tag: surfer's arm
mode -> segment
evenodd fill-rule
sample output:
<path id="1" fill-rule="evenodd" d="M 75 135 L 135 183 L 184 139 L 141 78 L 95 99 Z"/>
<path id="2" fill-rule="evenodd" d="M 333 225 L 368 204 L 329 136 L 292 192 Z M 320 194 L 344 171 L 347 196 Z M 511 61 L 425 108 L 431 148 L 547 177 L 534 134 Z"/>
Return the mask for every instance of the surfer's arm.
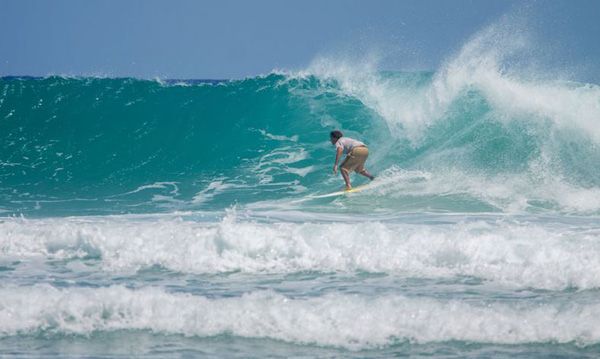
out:
<path id="1" fill-rule="evenodd" d="M 333 168 L 333 173 L 336 174 L 337 174 L 337 172 L 339 160 L 341 157 L 343 153 L 343 147 L 342 149 L 341 147 L 336 149 L 336 155 L 335 162 Z"/>

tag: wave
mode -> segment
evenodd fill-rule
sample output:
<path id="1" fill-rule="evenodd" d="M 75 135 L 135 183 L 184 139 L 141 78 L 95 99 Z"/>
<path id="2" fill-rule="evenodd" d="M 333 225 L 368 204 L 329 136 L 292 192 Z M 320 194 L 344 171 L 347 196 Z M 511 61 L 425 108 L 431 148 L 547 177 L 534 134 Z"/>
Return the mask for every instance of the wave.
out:
<path id="1" fill-rule="evenodd" d="M 501 23 L 477 34 L 435 72 L 385 72 L 373 63 L 351 63 L 337 59 L 319 58 L 303 72 L 282 72 L 236 81 L 154 81 L 101 78 L 0 78 L 0 159 L 0 212 L 29 214 L 134 213 L 195 209 L 222 210 L 232 205 L 287 199 L 338 189 L 341 180 L 329 176 L 333 153 L 326 139 L 331 128 L 340 128 L 349 136 L 360 137 L 372 148 L 368 166 L 376 173 L 404 172 L 401 176 L 386 176 L 390 189 L 370 192 L 380 204 L 391 210 L 475 212 L 555 212 L 581 214 L 600 214 L 600 170 L 597 165 L 600 160 L 600 86 L 551 78 L 553 74 L 523 66 L 532 47 L 531 40 Z M 403 197 L 404 206 L 384 199 L 406 189 L 405 173 L 426 173 L 422 188 Z"/>
<path id="2" fill-rule="evenodd" d="M 482 303 L 426 298 L 410 298 L 399 295 L 371 297 L 365 296 L 334 294 L 312 298 L 291 298 L 269 291 L 251 292 L 238 297 L 214 299 L 186 294 L 169 293 L 157 288 L 130 289 L 120 286 L 97 288 L 57 288 L 45 285 L 30 287 L 0 287 L 0 336 L 37 333 L 58 333 L 88 335 L 99 331 L 147 330 L 152 332 L 207 337 L 226 334 L 246 338 L 267 338 L 296 343 L 343 347 L 355 350 L 386 346 L 405 341 L 420 343 L 454 341 L 507 344 L 556 342 L 586 345 L 599 343 L 600 337 L 594 318 L 600 315 L 600 305 L 591 303 Z"/>
<path id="3" fill-rule="evenodd" d="M 595 221 L 580 219 L 573 222 L 558 223 L 552 218 L 540 221 L 494 217 L 473 220 L 442 217 L 418 224 L 389 221 L 306 221 L 302 223 L 240 219 L 231 211 L 221 222 L 186 220 L 178 216 L 142 219 L 123 217 L 100 217 L 32 220 L 20 219 L 6 219 L 0 223 L 0 255 L 16 260 L 36 258 L 70 260 L 97 258 L 105 271 L 135 271 L 157 266 L 184 273 L 226 273 L 239 271 L 252 274 L 271 273 L 291 273 L 307 271 L 352 273 L 358 272 L 385 273 L 406 278 L 452 278 L 468 276 L 511 288 L 532 288 L 556 290 L 600 288 L 600 280 L 595 269 L 600 268 L 600 229 Z"/>

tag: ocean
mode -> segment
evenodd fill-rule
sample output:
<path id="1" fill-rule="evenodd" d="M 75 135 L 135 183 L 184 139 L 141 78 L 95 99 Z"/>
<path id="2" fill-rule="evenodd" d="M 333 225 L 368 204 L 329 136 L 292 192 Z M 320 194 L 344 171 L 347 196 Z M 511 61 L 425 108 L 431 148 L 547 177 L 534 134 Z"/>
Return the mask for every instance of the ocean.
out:
<path id="1" fill-rule="evenodd" d="M 452 358 L 479 357 L 599 357 L 600 346 L 600 85 L 560 79 L 550 73 L 527 76 L 507 66 L 497 51 L 481 52 L 481 38 L 473 40 L 435 71 L 391 71 L 323 59 L 300 71 L 282 71 L 236 80 L 153 80 L 101 77 L 0 77 L 0 357 L 358 357 L 422 356 Z M 333 128 L 369 144 L 367 167 L 377 177 L 364 191 L 335 197 L 314 198 L 343 188 L 342 177 L 331 174 L 335 150 L 328 140 Z M 354 186 L 369 181 L 354 174 Z"/>

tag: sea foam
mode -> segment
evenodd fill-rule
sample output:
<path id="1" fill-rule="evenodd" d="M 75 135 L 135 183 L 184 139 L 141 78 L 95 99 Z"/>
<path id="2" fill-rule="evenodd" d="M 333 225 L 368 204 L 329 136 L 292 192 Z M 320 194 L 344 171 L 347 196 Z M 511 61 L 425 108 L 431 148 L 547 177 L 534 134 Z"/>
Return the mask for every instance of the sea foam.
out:
<path id="1" fill-rule="evenodd" d="M 0 253 L 4 259 L 48 258 L 59 259 L 99 258 L 106 271 L 131 271 L 158 265 L 170 270 L 193 273 L 224 273 L 234 271 L 253 273 L 291 273 L 304 271 L 339 272 L 365 271 L 407 277 L 446 278 L 457 276 L 472 276 L 507 286 L 552 289 L 576 288 L 585 289 L 600 287 L 600 279 L 596 274 L 600 266 L 600 228 L 592 222 L 583 222 L 575 226 L 547 221 L 536 222 L 492 216 L 486 220 L 459 220 L 449 216 L 446 224 L 442 216 L 438 225 L 405 223 L 395 221 L 333 222 L 309 222 L 301 223 L 239 219 L 235 212 L 228 212 L 220 222 L 198 222 L 175 216 L 141 219 L 127 216 L 47 219 L 5 219 L 0 224 Z"/>
<path id="2" fill-rule="evenodd" d="M 207 337 L 225 334 L 249 338 L 268 338 L 303 344 L 312 344 L 359 349 L 384 346 L 408 340 L 419 343 L 451 341 L 462 341 L 506 344 L 552 342 L 576 342 L 582 346 L 600 342 L 600 331 L 595 320 L 600 314 L 600 303 L 485 303 L 427 298 L 412 298 L 396 295 L 372 297 L 366 296 L 334 294 L 310 298 L 289 298 L 271 291 L 250 292 L 239 297 L 214 299 L 186 294 L 170 293 L 158 288 L 129 289 L 121 286 L 97 288 L 57 288 L 45 285 L 30 287 L 0 287 L 0 334 L 4 336 L 42 332 L 48 334 L 57 333 L 86 335 L 100 331 L 133 330 L 147 330 L 160 333 Z"/>

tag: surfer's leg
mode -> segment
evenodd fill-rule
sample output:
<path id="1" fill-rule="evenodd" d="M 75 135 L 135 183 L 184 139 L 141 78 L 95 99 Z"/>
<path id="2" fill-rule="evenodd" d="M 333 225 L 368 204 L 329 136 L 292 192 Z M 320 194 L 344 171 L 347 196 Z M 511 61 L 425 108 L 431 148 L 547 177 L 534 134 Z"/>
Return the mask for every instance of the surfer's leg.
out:
<path id="1" fill-rule="evenodd" d="M 342 167 L 340 170 L 340 171 L 345 182 L 346 188 L 346 190 L 350 190 L 352 188 L 351 185 L 349 175 L 349 171 L 346 169 Z"/>
<path id="2" fill-rule="evenodd" d="M 356 160 L 356 164 L 355 171 L 360 174 L 372 180 L 374 179 L 374 175 L 373 177 L 364 167 L 364 165 L 368 157 L 369 152 L 367 147 L 359 147 L 353 150 L 353 154 L 355 155 Z"/>
<path id="3" fill-rule="evenodd" d="M 352 154 L 352 152 L 350 152 L 346 157 L 342 163 L 340 167 L 340 171 L 345 182 L 346 187 L 346 191 L 351 189 L 350 174 L 353 170 L 355 170 L 357 164 L 356 159 Z"/>
<path id="4" fill-rule="evenodd" d="M 360 174 L 370 179 L 371 180 L 373 180 L 375 177 L 369 173 L 366 169 L 363 168 L 362 171 L 358 172 Z"/>

